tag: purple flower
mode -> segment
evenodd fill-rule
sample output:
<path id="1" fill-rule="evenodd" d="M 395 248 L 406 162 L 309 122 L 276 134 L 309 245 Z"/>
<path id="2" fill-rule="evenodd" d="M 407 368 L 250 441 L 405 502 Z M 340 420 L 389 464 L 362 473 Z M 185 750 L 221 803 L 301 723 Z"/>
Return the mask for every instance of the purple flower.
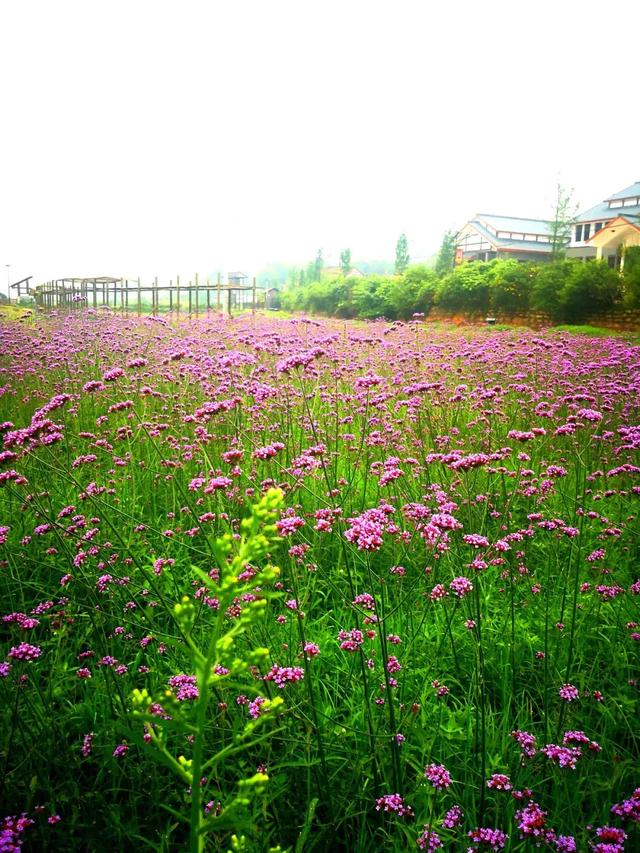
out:
<path id="1" fill-rule="evenodd" d="M 459 598 L 463 598 L 473 590 L 473 584 L 468 578 L 461 576 L 453 579 L 449 585 L 449 587 L 454 594 Z"/>
<path id="2" fill-rule="evenodd" d="M 39 658 L 42 654 L 42 650 L 40 647 L 23 642 L 16 646 L 11 648 L 8 654 L 8 656 L 14 660 L 33 661 Z"/>
<path id="3" fill-rule="evenodd" d="M 512 788 L 509 776 L 502 774 L 493 774 L 487 781 L 487 787 L 491 789 L 502 791 L 508 791 Z"/>
<path id="4" fill-rule="evenodd" d="M 442 822 L 443 828 L 450 829 L 456 828 L 461 822 L 464 816 L 462 809 L 459 805 L 455 805 L 446 812 Z"/>
<path id="5" fill-rule="evenodd" d="M 395 813 L 399 816 L 413 816 L 413 809 L 407 804 L 405 804 L 403 798 L 397 793 L 384 795 L 376 800 L 376 810 Z"/>
<path id="6" fill-rule="evenodd" d="M 516 730 L 511 732 L 511 736 L 517 741 L 520 747 L 523 757 L 531 757 L 535 756 L 537 750 L 536 747 L 536 737 L 525 731 Z"/>
<path id="7" fill-rule="evenodd" d="M 197 680 L 195 675 L 179 674 L 168 678 L 168 684 L 175 692 L 176 699 L 181 702 L 186 701 L 193 701 L 198 698 L 199 694 L 197 686 Z"/>
<path id="8" fill-rule="evenodd" d="M 425 767 L 424 774 L 425 778 L 432 784 L 435 789 L 442 790 L 451 786 L 451 777 L 444 765 L 438 765 L 433 763 Z"/>
<path id="9" fill-rule="evenodd" d="M 579 691 L 574 685 L 570 684 L 564 684 L 558 691 L 559 696 L 567 703 L 579 699 Z"/>
<path id="10" fill-rule="evenodd" d="M 620 817 L 624 820 L 630 820 L 635 823 L 640 822 L 640 786 L 634 790 L 630 798 L 614 805 L 611 809 L 612 813 Z"/>
<path id="11" fill-rule="evenodd" d="M 304 670 L 300 667 L 284 667 L 274 664 L 269 672 L 263 678 L 264 681 L 273 681 L 279 689 L 283 689 L 288 683 L 296 683 L 300 681 L 304 678 Z"/>
<path id="12" fill-rule="evenodd" d="M 425 850 L 429 853 L 439 848 L 443 847 L 441 840 L 437 834 L 429 825 L 425 824 L 423 833 L 417 838 L 416 843 L 421 850 Z"/>
<path id="13" fill-rule="evenodd" d="M 485 845 L 494 851 L 500 850 L 505 847 L 508 836 L 499 829 L 482 827 L 477 827 L 468 832 L 468 836 L 475 845 Z M 472 847 L 468 849 L 473 853 L 477 848 Z"/>

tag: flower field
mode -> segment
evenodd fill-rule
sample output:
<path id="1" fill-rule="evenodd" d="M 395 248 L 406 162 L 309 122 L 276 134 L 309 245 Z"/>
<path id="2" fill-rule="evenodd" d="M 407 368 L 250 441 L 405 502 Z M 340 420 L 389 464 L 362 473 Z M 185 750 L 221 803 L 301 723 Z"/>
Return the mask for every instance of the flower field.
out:
<path id="1" fill-rule="evenodd" d="M 0 325 L 0 850 L 301 851 L 631 851 L 640 849 L 639 697 L 640 601 L 640 348 L 619 339 L 521 331 L 434 331 L 419 323 L 354 323 L 261 317 L 191 319 L 125 318 L 88 311 Z"/>

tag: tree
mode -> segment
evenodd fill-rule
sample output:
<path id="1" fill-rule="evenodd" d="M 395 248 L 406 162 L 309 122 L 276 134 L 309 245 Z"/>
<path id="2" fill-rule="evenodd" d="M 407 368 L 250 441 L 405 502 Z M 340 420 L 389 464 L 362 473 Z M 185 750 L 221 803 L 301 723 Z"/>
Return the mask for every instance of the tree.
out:
<path id="1" fill-rule="evenodd" d="M 450 271 L 454 264 L 456 245 L 456 232 L 449 230 L 444 233 L 435 266 L 435 271 L 439 276 L 444 275 Z"/>
<path id="2" fill-rule="evenodd" d="M 317 253 L 316 259 L 313 263 L 313 281 L 320 281 L 322 276 L 322 271 L 324 266 L 323 251 L 321 247 Z"/>
<path id="3" fill-rule="evenodd" d="M 640 246 L 627 246 L 624 250 L 624 274 L 623 278 L 624 286 L 624 299 L 627 306 L 633 308 L 640 307 Z"/>
<path id="4" fill-rule="evenodd" d="M 410 258 L 408 250 L 408 243 L 406 235 L 403 232 L 398 239 L 396 247 L 395 274 L 402 274 L 409 264 Z"/>
<path id="5" fill-rule="evenodd" d="M 570 274 L 563 285 L 560 296 L 561 298 L 563 319 L 569 322 L 580 322 L 590 315 L 609 310 L 613 307 L 619 295 L 621 283 L 617 270 L 609 268 L 607 261 L 595 260 L 587 263 L 573 262 L 570 269 Z"/>
<path id="6" fill-rule="evenodd" d="M 564 187 L 558 182 L 553 213 L 553 219 L 550 224 L 551 261 L 558 261 L 564 259 L 566 247 L 571 237 L 571 233 L 577 210 L 572 198 L 573 191 Z"/>
<path id="7" fill-rule="evenodd" d="M 340 255 L 340 266 L 343 277 L 347 277 L 352 267 L 351 262 L 351 250 L 348 248 L 343 250 Z"/>

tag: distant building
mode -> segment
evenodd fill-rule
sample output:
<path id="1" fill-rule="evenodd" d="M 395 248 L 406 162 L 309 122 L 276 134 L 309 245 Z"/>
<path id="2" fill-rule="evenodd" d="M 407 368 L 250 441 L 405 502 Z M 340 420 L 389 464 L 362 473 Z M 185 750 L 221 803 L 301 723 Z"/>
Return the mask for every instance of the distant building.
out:
<path id="1" fill-rule="evenodd" d="M 547 220 L 533 219 L 485 214 L 478 214 L 458 232 L 456 239 L 456 263 L 475 260 L 487 261 L 496 258 L 509 258 L 522 261 L 535 261 L 548 260 L 551 255 L 551 222 Z"/>
<path id="2" fill-rule="evenodd" d="M 576 218 L 573 228 L 571 241 L 567 249 L 567 257 L 583 259 L 606 259 L 610 267 L 623 266 L 622 246 L 640 245 L 640 180 L 612 195 L 599 204 L 579 214 Z"/>
<path id="3" fill-rule="evenodd" d="M 344 275 L 341 267 L 329 266 L 331 267 L 324 267 L 322 271 L 322 278 L 336 278 L 341 277 Z M 365 278 L 364 274 L 356 268 L 350 268 L 350 269 L 346 277 Z"/>
<path id="4" fill-rule="evenodd" d="M 275 287 L 271 287 L 265 290 L 265 308 L 271 310 L 278 310 L 280 307 L 280 292 L 279 288 Z"/>
<path id="5" fill-rule="evenodd" d="M 566 257 L 580 260 L 605 259 L 611 267 L 624 267 L 623 246 L 640 245 L 640 180 L 578 215 L 572 226 L 570 240 L 566 247 Z M 529 219 L 488 214 L 478 214 L 457 233 L 455 261 L 490 260 L 494 258 L 511 258 L 522 261 L 549 260 L 552 254 L 551 235 L 552 222 L 548 220 Z"/>

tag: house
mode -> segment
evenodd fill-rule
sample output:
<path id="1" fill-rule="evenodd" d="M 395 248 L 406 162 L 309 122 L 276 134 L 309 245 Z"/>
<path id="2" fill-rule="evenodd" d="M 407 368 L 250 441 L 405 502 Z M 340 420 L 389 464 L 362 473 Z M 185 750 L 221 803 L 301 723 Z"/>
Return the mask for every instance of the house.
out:
<path id="1" fill-rule="evenodd" d="M 490 260 L 494 258 L 509 258 L 522 261 L 544 261 L 550 258 L 552 249 L 551 242 L 551 222 L 545 220 L 483 214 L 478 214 L 457 233 L 455 263 L 473 260 Z"/>
<path id="2" fill-rule="evenodd" d="M 329 266 L 322 269 L 322 278 L 327 279 L 332 279 L 342 277 L 344 276 L 341 266 Z M 364 274 L 356 268 L 350 268 L 347 277 L 350 278 L 363 278 Z"/>
<path id="3" fill-rule="evenodd" d="M 567 257 L 582 259 L 605 259 L 611 267 L 624 267 L 623 246 L 640 245 L 640 180 L 623 189 L 612 195 L 599 204 L 579 214 L 576 218 L 573 226 L 571 239 L 566 252 Z"/>

